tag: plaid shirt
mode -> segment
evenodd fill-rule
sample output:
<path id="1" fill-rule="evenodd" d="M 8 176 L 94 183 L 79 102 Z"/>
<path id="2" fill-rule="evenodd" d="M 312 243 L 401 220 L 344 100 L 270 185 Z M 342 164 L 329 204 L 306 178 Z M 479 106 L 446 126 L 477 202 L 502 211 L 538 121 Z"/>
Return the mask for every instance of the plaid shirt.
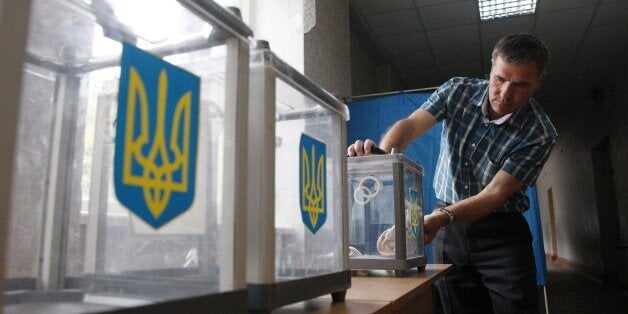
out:
<path id="1" fill-rule="evenodd" d="M 420 108 L 428 111 L 439 121 L 444 120 L 441 137 L 439 158 L 433 187 L 439 200 L 452 204 L 477 194 L 487 186 L 499 170 L 504 170 L 526 185 L 530 185 L 535 182 L 556 141 L 557 132 L 547 116 L 535 100 L 531 99 L 530 104 L 516 111 L 500 125 L 490 120 L 481 107 L 487 96 L 489 84 L 487 80 L 471 78 L 453 78 L 438 88 Z M 496 212 L 526 211 L 529 205 L 524 186 L 511 197 Z"/>

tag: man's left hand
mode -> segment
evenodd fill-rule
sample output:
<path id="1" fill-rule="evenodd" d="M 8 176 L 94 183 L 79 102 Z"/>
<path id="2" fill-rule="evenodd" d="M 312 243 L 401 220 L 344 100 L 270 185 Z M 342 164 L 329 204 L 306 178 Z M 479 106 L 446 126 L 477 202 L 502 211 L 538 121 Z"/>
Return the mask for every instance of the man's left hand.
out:
<path id="1" fill-rule="evenodd" d="M 424 217 L 424 241 L 426 245 L 430 244 L 436 235 L 439 229 L 445 226 L 449 223 L 449 216 L 443 212 L 433 211 L 432 213 Z"/>

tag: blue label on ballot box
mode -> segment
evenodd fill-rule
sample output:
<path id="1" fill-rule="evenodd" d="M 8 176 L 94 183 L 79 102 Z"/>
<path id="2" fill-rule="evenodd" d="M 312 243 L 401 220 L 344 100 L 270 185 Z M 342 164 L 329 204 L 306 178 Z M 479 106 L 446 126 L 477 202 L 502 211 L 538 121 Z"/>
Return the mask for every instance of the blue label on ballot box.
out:
<path id="1" fill-rule="evenodd" d="M 302 133 L 299 146 L 300 166 L 300 201 L 301 213 L 303 222 L 311 232 L 315 234 L 325 222 L 327 214 L 326 207 L 326 148 L 325 144 L 305 134 Z"/>
<path id="2" fill-rule="evenodd" d="M 118 102 L 114 164 L 114 179 L 116 195 L 120 202 L 132 212 L 154 228 L 159 228 L 190 208 L 194 199 L 197 144 L 200 78 L 140 49 L 125 43 L 123 47 Z"/>

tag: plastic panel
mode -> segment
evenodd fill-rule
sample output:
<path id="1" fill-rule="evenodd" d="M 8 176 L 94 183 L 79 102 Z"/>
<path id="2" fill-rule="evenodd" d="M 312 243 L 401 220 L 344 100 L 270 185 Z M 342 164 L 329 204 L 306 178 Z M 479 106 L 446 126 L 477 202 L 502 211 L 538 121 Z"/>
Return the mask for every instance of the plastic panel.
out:
<path id="1" fill-rule="evenodd" d="M 46 173 L 49 161 L 50 145 L 49 136 L 52 129 L 53 119 L 53 105 L 56 86 L 56 74 L 36 66 L 27 66 L 24 70 L 22 98 L 20 110 L 15 171 L 12 192 L 11 214 L 6 268 L 7 278 L 26 277 L 34 278 L 37 274 L 38 258 L 34 252 L 40 252 L 41 226 L 43 220 L 46 190 L 46 181 L 42 179 L 42 175 Z"/>

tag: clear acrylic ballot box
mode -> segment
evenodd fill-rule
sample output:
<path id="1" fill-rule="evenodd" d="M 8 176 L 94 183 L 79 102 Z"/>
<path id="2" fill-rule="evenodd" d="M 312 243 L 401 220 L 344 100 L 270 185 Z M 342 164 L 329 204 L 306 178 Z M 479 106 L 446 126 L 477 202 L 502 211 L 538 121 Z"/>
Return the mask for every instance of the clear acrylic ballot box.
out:
<path id="1" fill-rule="evenodd" d="M 281 306 L 331 293 L 335 300 L 342 300 L 346 291 L 350 286 L 350 272 L 348 268 L 346 200 L 346 164 L 345 151 L 347 110 L 343 103 L 275 56 L 264 41 L 259 41 L 251 54 L 250 74 L 249 163 L 247 250 L 247 275 L 250 309 L 257 311 L 267 311 Z"/>
<path id="2" fill-rule="evenodd" d="M 249 45 L 252 32 L 239 18 L 236 9 L 230 11 L 208 0 L 165 0 L 143 1 L 109 0 L 34 0 L 31 6 L 22 87 L 5 269 L 6 278 L 4 313 L 70 313 L 118 310 L 152 313 L 156 311 L 189 313 L 228 308 L 232 312 L 246 312 L 245 242 L 235 233 L 246 228 L 244 197 L 238 187 L 246 185 L 246 157 Z"/>
<path id="3" fill-rule="evenodd" d="M 423 270 L 426 263 L 424 244 L 423 216 L 422 167 L 402 154 L 395 153 L 391 154 L 348 158 L 349 238 L 350 259 L 349 264 L 352 270 L 393 270 L 396 277 L 403 277 L 409 269 L 416 267 L 419 271 Z"/>

